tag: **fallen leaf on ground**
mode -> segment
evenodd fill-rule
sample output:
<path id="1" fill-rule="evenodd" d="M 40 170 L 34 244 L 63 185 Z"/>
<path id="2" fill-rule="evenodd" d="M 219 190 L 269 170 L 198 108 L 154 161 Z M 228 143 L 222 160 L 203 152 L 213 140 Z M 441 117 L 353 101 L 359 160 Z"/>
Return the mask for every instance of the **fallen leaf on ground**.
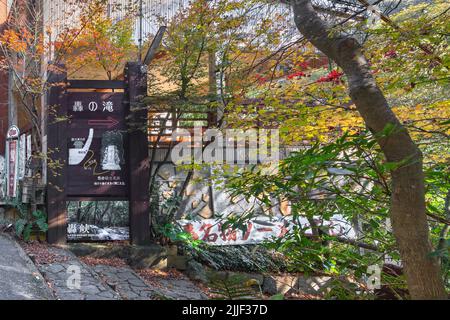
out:
<path id="1" fill-rule="evenodd" d="M 101 258 L 85 257 L 81 257 L 80 260 L 86 264 L 91 266 L 102 265 L 110 266 L 115 267 L 126 267 L 128 266 L 124 259 L 117 258 Z"/>
<path id="2" fill-rule="evenodd" d="M 47 244 L 34 241 L 29 242 L 22 242 L 20 243 L 25 252 L 29 255 L 33 262 L 39 265 L 45 264 L 60 263 L 66 262 L 68 259 L 68 257 L 51 252 L 51 246 Z"/>

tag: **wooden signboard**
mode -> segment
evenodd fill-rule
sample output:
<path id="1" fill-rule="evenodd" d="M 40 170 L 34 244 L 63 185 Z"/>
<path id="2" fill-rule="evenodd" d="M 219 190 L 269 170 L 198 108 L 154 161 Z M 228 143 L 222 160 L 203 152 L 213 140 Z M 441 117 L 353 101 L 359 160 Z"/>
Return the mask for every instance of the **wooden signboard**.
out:
<path id="1" fill-rule="evenodd" d="M 67 184 L 67 197 L 89 197 L 102 196 L 114 200 L 114 198 L 125 199 L 128 195 L 128 137 L 125 119 L 126 115 L 124 103 L 124 93 L 72 92 L 68 94 L 68 130 L 67 137 L 68 161 Z"/>
<path id="2" fill-rule="evenodd" d="M 68 229 L 72 230 L 81 226 L 85 229 L 88 225 L 83 221 L 69 221 L 66 201 L 101 201 L 128 200 L 129 218 L 126 224 L 129 226 L 129 236 L 131 243 L 141 245 L 150 243 L 149 185 L 148 144 L 147 131 L 140 129 L 147 126 L 148 116 L 146 108 L 140 108 L 140 99 L 147 94 L 147 69 L 137 62 L 131 62 L 125 67 L 125 81 L 81 80 L 67 80 L 65 73 L 56 72 L 50 77 L 55 86 L 51 88 L 48 98 L 48 106 L 49 112 L 47 138 L 52 166 L 47 166 L 48 185 L 47 192 L 47 207 L 49 228 L 48 241 L 52 244 L 65 244 L 68 239 Z"/>

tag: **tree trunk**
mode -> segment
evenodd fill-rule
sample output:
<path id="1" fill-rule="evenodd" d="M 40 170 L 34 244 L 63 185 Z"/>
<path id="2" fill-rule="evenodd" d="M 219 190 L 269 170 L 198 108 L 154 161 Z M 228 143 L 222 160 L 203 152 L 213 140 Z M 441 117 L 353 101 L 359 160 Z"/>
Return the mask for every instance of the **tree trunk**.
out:
<path id="1" fill-rule="evenodd" d="M 386 137 L 380 137 L 378 141 L 387 161 L 392 162 L 408 161 L 406 164 L 392 171 L 391 219 L 394 233 L 405 270 L 409 291 L 413 299 L 443 299 L 447 298 L 440 270 L 440 266 L 437 259 L 430 257 L 432 247 L 429 237 L 429 230 L 426 216 L 424 178 L 422 165 L 422 154 L 400 122 L 390 108 L 383 94 L 377 85 L 371 73 L 366 59 L 363 54 L 360 46 L 356 40 L 347 36 L 333 35 L 312 7 L 310 0 L 293 0 L 294 17 L 298 29 L 312 44 L 340 66 L 348 77 L 349 94 L 369 129 L 376 134 L 381 133 L 388 125 L 396 129 Z"/>

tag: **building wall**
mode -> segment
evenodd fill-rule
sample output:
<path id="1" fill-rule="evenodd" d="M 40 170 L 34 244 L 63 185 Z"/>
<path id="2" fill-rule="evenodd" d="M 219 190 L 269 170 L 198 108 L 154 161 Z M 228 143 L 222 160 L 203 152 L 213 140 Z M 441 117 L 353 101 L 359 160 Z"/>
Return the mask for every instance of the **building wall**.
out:
<path id="1" fill-rule="evenodd" d="M 8 72 L 4 70 L 0 69 L 0 155 L 4 155 L 6 133 L 8 126 Z M 5 23 L 7 16 L 7 7 L 8 5 L 6 1 L 0 1 L 0 33 L 3 28 L 3 24 Z"/>
<path id="2" fill-rule="evenodd" d="M 8 74 L 4 71 L 0 71 L 0 155 L 4 154 L 5 141 L 6 137 L 6 133 L 8 126 Z"/>

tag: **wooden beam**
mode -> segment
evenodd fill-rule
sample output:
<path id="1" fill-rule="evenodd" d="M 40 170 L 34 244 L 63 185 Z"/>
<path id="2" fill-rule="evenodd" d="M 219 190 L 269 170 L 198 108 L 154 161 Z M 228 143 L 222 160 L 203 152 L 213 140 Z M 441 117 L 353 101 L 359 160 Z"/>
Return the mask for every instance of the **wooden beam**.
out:
<path id="1" fill-rule="evenodd" d="M 96 201 L 128 201 L 128 198 L 126 197 L 122 198 L 118 197 L 98 196 L 93 197 L 83 196 L 67 196 L 66 199 L 68 201 L 83 201 L 87 202 Z"/>
<path id="2" fill-rule="evenodd" d="M 145 245 L 150 243 L 150 226 L 149 183 L 150 179 L 149 167 L 148 137 L 146 131 L 141 128 L 146 128 L 148 120 L 148 113 L 146 108 L 142 107 L 141 99 L 147 95 L 147 70 L 145 66 L 138 62 L 128 62 L 125 69 L 126 89 L 126 101 L 129 115 L 128 119 L 129 135 L 129 149 L 128 158 L 130 171 L 129 178 L 129 204 L 130 226 L 130 240 L 133 245 Z"/>
<path id="3" fill-rule="evenodd" d="M 67 80 L 67 72 L 52 72 L 49 77 L 51 83 L 58 83 L 63 85 L 52 87 L 49 91 L 47 108 L 48 116 L 48 124 L 47 139 L 50 156 L 52 163 L 59 163 L 60 167 L 56 168 L 53 166 L 47 166 L 47 177 L 48 182 L 47 191 L 47 207 L 48 223 L 49 227 L 47 235 L 47 239 L 50 244 L 65 244 L 67 241 L 67 211 L 65 197 L 65 191 L 67 171 L 67 121 L 57 121 L 57 119 L 64 119 L 67 115 L 66 109 L 67 107 L 67 95 L 64 86 Z M 57 69 L 63 69 L 62 66 Z"/>
<path id="4" fill-rule="evenodd" d="M 68 89 L 124 89 L 125 87 L 124 81 L 118 80 L 68 80 Z"/>

